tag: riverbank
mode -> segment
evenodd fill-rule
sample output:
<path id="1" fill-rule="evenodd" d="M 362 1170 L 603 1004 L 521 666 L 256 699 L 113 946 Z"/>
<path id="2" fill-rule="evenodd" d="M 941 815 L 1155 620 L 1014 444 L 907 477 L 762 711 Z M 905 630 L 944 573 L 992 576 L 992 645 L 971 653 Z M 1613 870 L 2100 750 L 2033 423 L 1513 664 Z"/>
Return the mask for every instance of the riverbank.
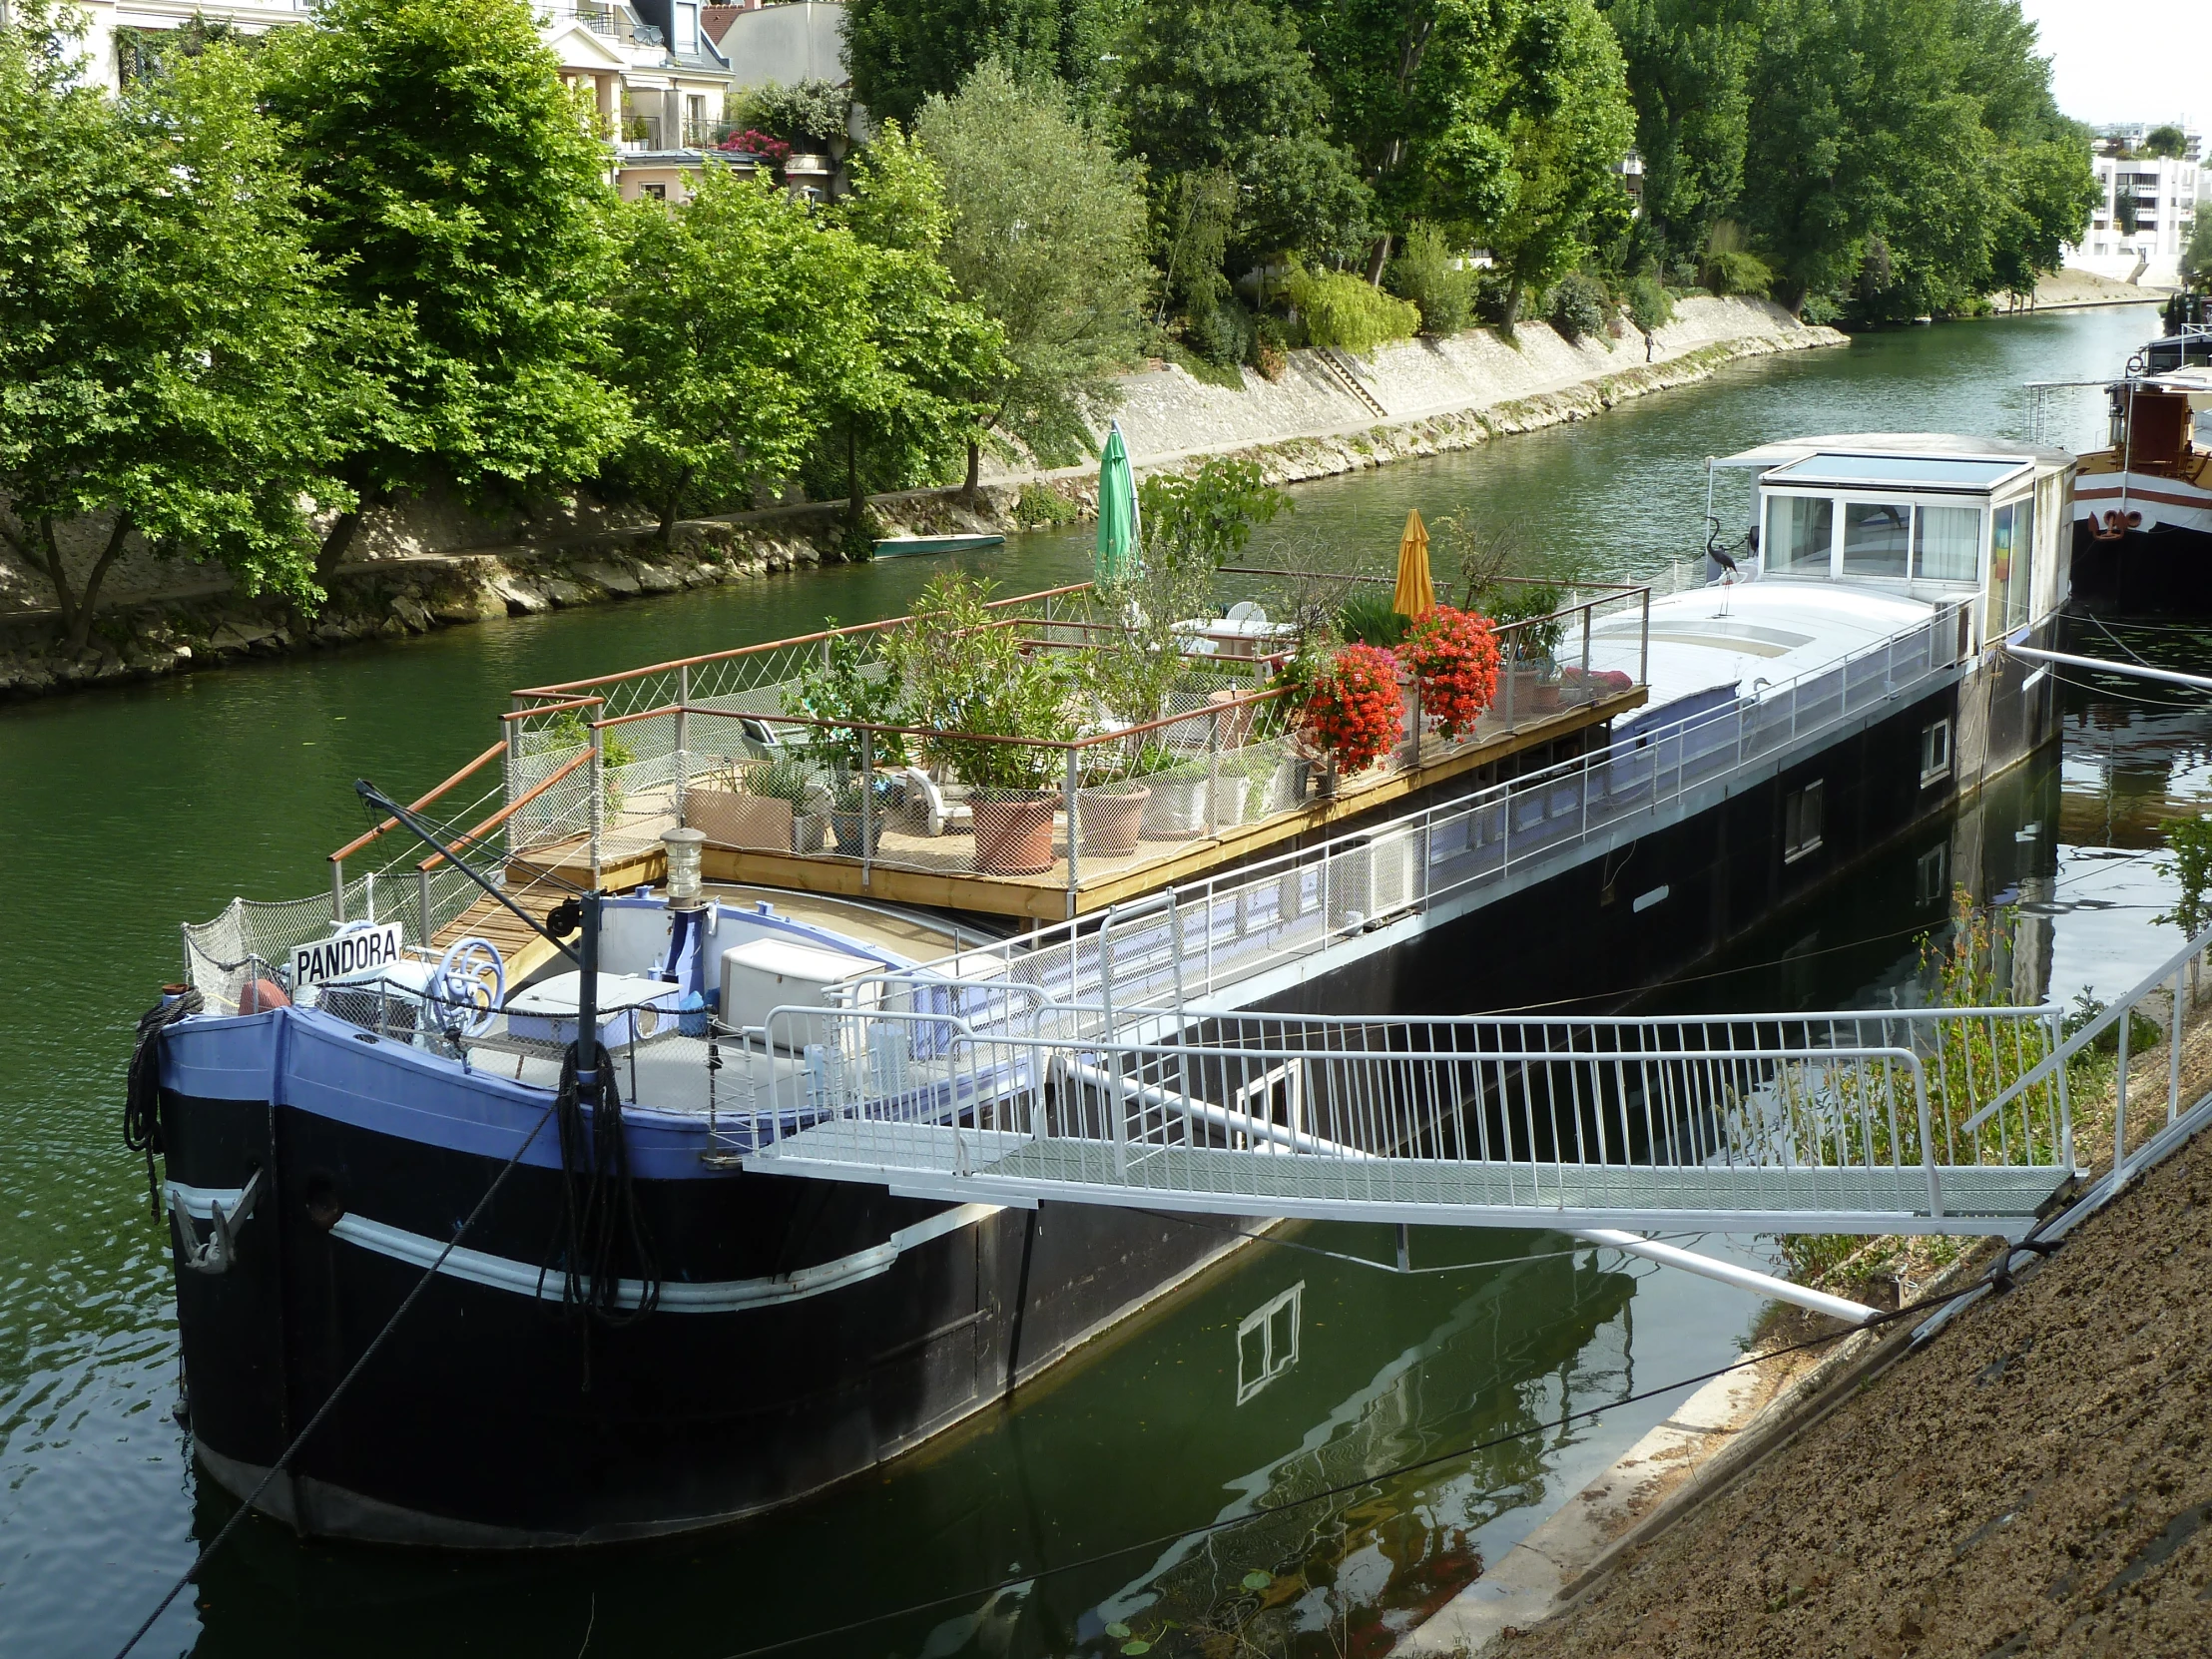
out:
<path id="1" fill-rule="evenodd" d="M 653 527 L 601 511 L 541 515 L 526 526 L 532 539 L 472 545 L 511 524 L 491 524 L 433 502 L 364 527 L 368 556 L 339 569 L 321 612 L 309 618 L 279 599 L 244 597 L 202 569 L 133 556 L 111 578 L 119 601 L 101 613 L 84 650 L 65 650 L 43 579 L 21 566 L 0 571 L 0 698 L 28 696 L 202 669 L 249 656 L 271 656 L 556 609 L 768 578 L 843 559 L 842 503 L 809 504 L 681 522 L 665 546 Z M 1484 330 L 1446 341 L 1402 341 L 1362 360 L 1340 352 L 1296 351 L 1278 382 L 1247 370 L 1241 394 L 1165 366 L 1124 377 L 1121 419 L 1141 471 L 1179 468 L 1213 453 L 1250 458 L 1279 485 L 1321 479 L 1477 446 L 1493 438 L 1590 418 L 1627 400 L 1699 381 L 1736 358 L 1848 343 L 1835 330 L 1799 324 L 1778 306 L 1747 300 L 1691 299 L 1655 337 L 1651 362 L 1640 361 L 1640 336 L 1568 343 L 1541 322 L 1522 326 L 1516 348 Z M 972 500 L 956 489 L 903 492 L 870 501 L 879 534 L 1018 530 L 1093 516 L 1095 469 L 990 474 Z"/>
<path id="2" fill-rule="evenodd" d="M 2212 1576 L 2212 1446 L 2196 1428 L 2209 1381 L 2200 1362 L 2212 1329 L 2200 1268 L 2212 1243 L 2212 1137 L 2199 1135 L 2080 1223 L 2050 1259 L 2017 1258 L 2012 1292 L 1965 1307 L 1933 1343 L 1914 1349 L 1911 1321 L 1850 1336 L 1813 1363 L 1786 1356 L 1710 1383 L 1461 1597 L 1400 1644 L 1409 1656 L 1541 1651 L 1548 1657 L 1764 1652 L 2180 1652 L 2203 1626 L 2204 1583 Z M 1985 1277 L 2000 1247 L 1983 1243 L 1911 1295 L 1938 1298 Z M 2212 1028 L 2199 1026 L 2185 1041 L 2181 1099 L 2198 1099 L 2212 1083 Z M 2085 1111 L 2076 1153 L 2091 1168 L 2110 1160 L 2110 1088 Z M 2163 1055 L 2146 1055 L 2130 1095 L 2152 1099 L 2165 1076 Z"/>

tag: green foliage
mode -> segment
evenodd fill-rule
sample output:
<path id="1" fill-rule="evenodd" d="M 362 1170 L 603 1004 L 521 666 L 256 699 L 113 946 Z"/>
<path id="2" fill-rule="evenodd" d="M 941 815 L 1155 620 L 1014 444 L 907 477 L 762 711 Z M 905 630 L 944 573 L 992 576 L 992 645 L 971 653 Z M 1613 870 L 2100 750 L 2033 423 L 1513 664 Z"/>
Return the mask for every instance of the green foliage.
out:
<path id="1" fill-rule="evenodd" d="M 1601 284 L 1583 273 L 1573 272 L 1564 276 L 1552 290 L 1548 319 L 1559 334 L 1570 342 L 1602 334 L 1606 328 L 1609 297 Z"/>
<path id="2" fill-rule="evenodd" d="M 807 813 L 811 796 L 817 788 L 815 765 L 805 753 L 780 755 L 744 769 L 741 776 L 742 792 L 760 799 L 787 801 L 796 815 Z"/>
<path id="3" fill-rule="evenodd" d="M 1271 520 L 1290 504 L 1287 495 L 1267 484 L 1256 464 L 1213 457 L 1187 478 L 1155 473 L 1139 487 L 1142 556 L 1126 579 L 1093 590 L 1089 604 L 1097 629 L 1079 670 L 1085 687 L 1127 724 L 1143 724 L 1166 716 L 1169 696 L 1186 675 L 1180 622 L 1213 612 L 1213 585 L 1217 568 L 1247 545 L 1254 528 Z"/>
<path id="4" fill-rule="evenodd" d="M 306 183 L 311 245 L 329 269 L 328 290 L 347 315 L 336 335 L 345 359 L 377 394 L 331 411 L 345 426 L 350 486 L 367 502 L 440 483 L 481 504 L 590 478 L 621 441 L 629 421 L 625 398 L 600 377 L 607 319 L 601 302 L 617 281 L 607 157 L 522 0 L 329 0 L 314 12 L 315 27 L 276 31 L 264 49 L 268 107 L 287 128 L 287 147 Z M 323 555 L 332 563 L 351 527 L 343 523 Z"/>
<path id="5" fill-rule="evenodd" d="M 843 24 L 853 95 L 875 116 L 910 124 L 930 95 L 950 95 L 975 65 L 995 57 L 1025 84 L 1057 77 L 1080 91 L 1088 88 L 1114 51 L 1125 17 L 1136 9 L 1130 0 L 846 0 Z"/>
<path id="6" fill-rule="evenodd" d="M 1666 287 L 1652 276 L 1638 276 L 1628 282 L 1625 295 L 1626 306 L 1631 319 L 1640 330 L 1648 334 L 1672 320 L 1674 313 L 1674 302 Z"/>
<path id="7" fill-rule="evenodd" d="M 1310 272 L 1301 264 L 1294 264 L 1286 287 L 1286 295 L 1297 310 L 1312 344 L 1362 352 L 1386 341 L 1411 337 L 1420 326 L 1421 314 L 1413 304 L 1393 297 L 1356 277 L 1337 272 Z"/>
<path id="8" fill-rule="evenodd" d="M 1775 296 L 1794 307 L 1815 292 L 1848 296 L 1856 314 L 1872 319 L 1958 310 L 2000 286 L 2018 286 L 2085 232 L 2093 188 L 2084 134 L 2059 115 L 2049 89 L 2049 65 L 2014 0 L 1892 0 L 1880 5 L 1845 4 L 1843 0 L 1767 0 L 1750 82 L 1758 92 L 1738 216 L 1776 274 Z"/>
<path id="9" fill-rule="evenodd" d="M 1329 257 L 1354 253 L 1366 235 L 1369 197 L 1352 156 L 1333 134 L 1333 111 L 1313 58 L 1290 11 L 1261 0 L 1158 0 L 1147 6 L 1126 42 L 1117 104 L 1131 150 L 1165 191 L 1182 175 L 1222 175 L 1229 181 L 1226 245 L 1251 262 L 1296 250 Z"/>
<path id="10" fill-rule="evenodd" d="M 1018 791 L 1047 789 L 1060 780 L 1065 754 L 1054 748 L 977 741 L 984 734 L 1064 744 L 1074 736 L 1066 675 L 1058 659 L 1046 653 L 1023 654 L 1017 630 L 994 619 L 988 607 L 994 585 L 955 570 L 935 576 L 913 605 L 910 621 L 885 639 L 880 654 L 903 685 L 908 724 L 933 731 L 925 746 L 930 760 L 950 764 L 973 788 Z"/>
<path id="11" fill-rule="evenodd" d="M 1416 222 L 1402 240 L 1399 253 L 1385 270 L 1384 284 L 1388 291 L 1414 304 L 1420 313 L 1419 333 L 1433 337 L 1449 337 L 1466 327 L 1472 316 L 1474 304 L 1473 272 L 1454 268 L 1452 249 L 1443 234 L 1425 223 Z"/>
<path id="12" fill-rule="evenodd" d="M 1118 396 L 1111 376 L 1139 354 L 1151 274 L 1145 258 L 1146 208 L 1135 171 L 1074 110 L 1056 83 L 1022 88 L 994 58 L 976 67 L 953 98 L 932 96 L 916 119 L 915 138 L 942 175 L 950 226 L 941 253 L 959 291 L 1003 328 L 1008 371 L 992 388 L 991 422 L 1045 465 L 1068 465 L 1091 451 L 1091 426 L 1109 412 Z"/>
<path id="13" fill-rule="evenodd" d="M 1363 589 L 1354 593 L 1338 611 L 1338 630 L 1345 642 L 1392 649 L 1404 643 L 1412 626 L 1411 620 L 1393 608 L 1390 597 L 1377 590 Z"/>
<path id="14" fill-rule="evenodd" d="M 856 534 L 871 490 L 906 487 L 946 477 L 968 443 L 981 437 L 996 405 L 996 393 L 1013 372 L 999 324 L 978 307 L 959 298 L 929 240 L 939 227 L 951 226 L 936 165 L 888 122 L 855 172 L 853 191 L 825 218 L 831 233 L 846 232 L 860 273 L 864 326 L 853 368 L 828 398 L 828 419 L 806 474 L 813 492 L 824 493 L 841 478 L 847 502 L 847 528 Z"/>
<path id="15" fill-rule="evenodd" d="M 2179 158 L 2184 155 L 2187 144 L 2187 134 L 2178 126 L 2168 124 L 2149 129 L 2139 154 L 2155 158 Z"/>
<path id="16" fill-rule="evenodd" d="M 1748 249 L 1743 228 L 1732 220 L 1722 219 L 1711 227 L 1700 259 L 1699 281 L 1714 294 L 1766 296 L 1775 280 L 1775 273 L 1766 262 Z"/>
<path id="17" fill-rule="evenodd" d="M 1072 523 L 1078 516 L 1076 506 L 1058 491 L 1045 484 L 1032 482 L 1021 485 L 1012 513 L 1016 522 L 1027 528 L 1034 528 Z"/>
<path id="18" fill-rule="evenodd" d="M 337 431 L 364 389 L 331 355 L 330 271 L 312 253 L 282 132 L 260 112 L 258 68 L 238 47 L 219 43 L 172 60 L 113 99 L 76 81 L 72 39 L 36 1 L 15 7 L 0 42 L 0 536 L 53 582 L 67 642 L 85 645 L 105 575 L 134 532 L 158 555 L 222 563 L 248 592 L 272 588 L 309 606 L 320 598 L 302 499 L 349 507 Z M 67 526 L 90 516 L 104 543 L 89 571 L 77 576 L 62 553 Z"/>
<path id="19" fill-rule="evenodd" d="M 2200 212 L 2194 224 L 2191 236 L 2181 255 L 2180 272 L 2184 281 L 2195 286 L 2202 286 L 2212 279 L 2212 213 Z"/>
<path id="20" fill-rule="evenodd" d="M 650 200 L 630 205 L 620 219 L 627 278 L 612 301 L 610 372 L 637 411 L 615 469 L 618 479 L 659 512 L 664 540 L 678 517 L 711 504 L 749 507 L 798 473 L 830 419 L 838 388 L 865 370 L 864 248 L 846 234 L 823 234 L 804 207 L 770 184 L 711 167 L 697 182 L 694 200 L 675 210 Z"/>
<path id="21" fill-rule="evenodd" d="M 825 643 L 823 655 L 798 677 L 789 705 L 791 711 L 817 721 L 851 721 L 870 726 L 903 725 L 901 684 L 896 663 L 874 650 L 875 637 L 833 633 Z M 830 726 L 806 729 L 799 740 L 824 765 L 847 772 L 861 769 L 861 733 L 849 727 Z M 900 734 L 876 732 L 869 741 L 874 765 L 894 767 L 906 765 L 906 741 Z M 834 617 L 825 619 L 825 628 L 833 630 L 836 625 Z"/>
<path id="22" fill-rule="evenodd" d="M 1636 115 L 1636 147 L 1643 161 L 1643 214 L 1637 238 L 1649 256 L 1664 267 L 1692 257 L 1702 248 L 1714 219 L 1725 213 L 1741 191 L 1752 114 L 1749 75 L 1756 47 L 1756 0 L 1600 0 L 1621 47 Z"/>
<path id="23" fill-rule="evenodd" d="M 1565 618 L 1556 615 L 1563 601 L 1561 590 L 1545 581 L 1498 581 L 1477 591 L 1474 607 L 1500 630 L 1515 624 L 1525 625 L 1500 640 L 1501 651 L 1524 662 L 1551 657 L 1564 638 Z"/>
<path id="24" fill-rule="evenodd" d="M 1289 495 L 1269 484 L 1255 462 L 1213 456 L 1190 475 L 1153 474 L 1138 486 L 1144 560 L 1205 567 L 1208 574 L 1246 547 L 1255 528 L 1269 522 L 1292 505 Z"/>
<path id="25" fill-rule="evenodd" d="M 743 97 L 741 124 L 785 141 L 801 153 L 817 153 L 842 147 L 848 140 L 847 125 L 852 101 L 850 92 L 824 80 L 804 80 L 789 84 L 772 84 L 750 89 Z"/>
<path id="26" fill-rule="evenodd" d="M 2154 919 L 2175 925 L 2190 939 L 2212 922 L 2212 815 L 2170 822 L 2164 836 L 2170 859 L 2166 870 L 2174 876 L 2180 889 L 2170 911 Z"/>

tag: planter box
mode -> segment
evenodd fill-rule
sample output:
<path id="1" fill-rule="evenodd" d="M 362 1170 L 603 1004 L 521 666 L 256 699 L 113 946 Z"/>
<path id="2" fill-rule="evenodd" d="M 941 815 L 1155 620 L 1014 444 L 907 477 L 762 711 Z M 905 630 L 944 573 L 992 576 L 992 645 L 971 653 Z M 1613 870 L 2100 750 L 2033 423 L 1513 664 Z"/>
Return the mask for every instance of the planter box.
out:
<path id="1" fill-rule="evenodd" d="M 830 815 L 837 854 L 852 857 L 873 856 L 879 844 L 886 826 L 884 814 L 875 815 L 871 824 L 864 821 L 861 813 L 839 813 Z M 863 830 L 873 831 L 864 836 Z"/>
<path id="2" fill-rule="evenodd" d="M 704 832 L 710 845 L 787 852 L 794 850 L 794 810 L 789 802 L 735 794 L 727 791 L 696 788 L 686 792 L 684 826 Z"/>

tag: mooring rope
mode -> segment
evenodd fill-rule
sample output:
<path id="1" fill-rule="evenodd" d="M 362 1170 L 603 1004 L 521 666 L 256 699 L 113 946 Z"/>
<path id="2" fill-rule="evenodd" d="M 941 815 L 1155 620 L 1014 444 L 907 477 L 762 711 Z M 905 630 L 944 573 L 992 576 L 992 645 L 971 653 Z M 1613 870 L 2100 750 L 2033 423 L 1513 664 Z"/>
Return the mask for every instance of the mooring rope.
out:
<path id="1" fill-rule="evenodd" d="M 610 1054 L 604 1046 L 596 1046 L 595 1083 L 588 1102 L 580 1083 L 578 1045 L 572 1045 L 565 1056 L 555 1106 L 561 1153 L 564 1202 L 560 1241 L 565 1258 L 563 1301 L 607 1326 L 622 1327 L 646 1318 L 657 1309 L 660 1285 L 647 1230 L 639 1211 L 624 1132 L 622 1101 Z M 635 1309 L 623 1308 L 621 1262 L 625 1249 L 636 1266 L 642 1288 Z"/>
<path id="2" fill-rule="evenodd" d="M 144 1153 L 152 1219 L 161 1219 L 160 1187 L 155 1158 L 165 1151 L 160 1108 L 160 1060 L 162 1036 L 169 1026 L 202 1010 L 205 1001 L 199 990 L 188 987 L 180 994 L 168 997 L 140 1017 L 135 1048 L 128 1066 L 124 1112 L 124 1140 L 128 1150 Z"/>

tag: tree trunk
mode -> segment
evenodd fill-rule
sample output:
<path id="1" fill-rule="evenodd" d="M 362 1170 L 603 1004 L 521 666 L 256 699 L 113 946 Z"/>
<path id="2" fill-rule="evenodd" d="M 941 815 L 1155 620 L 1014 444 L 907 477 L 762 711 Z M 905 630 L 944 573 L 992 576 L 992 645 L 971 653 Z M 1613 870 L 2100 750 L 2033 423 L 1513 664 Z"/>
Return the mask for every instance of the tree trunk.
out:
<path id="1" fill-rule="evenodd" d="M 1370 285 L 1380 286 L 1392 247 L 1392 235 L 1385 233 L 1379 238 L 1371 255 L 1367 276 Z"/>
<path id="2" fill-rule="evenodd" d="M 67 649 L 73 654 L 86 648 L 96 608 L 97 598 L 107 572 L 120 554 L 132 527 L 128 512 L 117 514 L 107 543 L 88 575 L 81 594 L 72 594 L 51 517 L 42 517 L 38 523 L 45 567 L 54 588 Z"/>
<path id="3" fill-rule="evenodd" d="M 347 554 L 367 503 L 364 499 L 360 506 L 339 515 L 323 538 L 316 560 L 316 581 L 326 587 Z"/>
<path id="4" fill-rule="evenodd" d="M 980 447 L 979 440 L 972 437 L 967 441 L 967 462 L 965 482 L 963 488 L 966 499 L 972 504 L 979 493 Z"/>
<path id="5" fill-rule="evenodd" d="M 1516 276 L 1509 279 L 1503 307 L 1502 330 L 1507 339 L 1514 337 L 1519 316 L 1523 290 L 1520 278 Z"/>
<path id="6" fill-rule="evenodd" d="M 861 525 L 864 511 L 864 499 L 857 462 L 857 434 L 856 423 L 848 424 L 846 438 L 848 486 L 846 518 L 849 530 L 856 534 Z"/>

